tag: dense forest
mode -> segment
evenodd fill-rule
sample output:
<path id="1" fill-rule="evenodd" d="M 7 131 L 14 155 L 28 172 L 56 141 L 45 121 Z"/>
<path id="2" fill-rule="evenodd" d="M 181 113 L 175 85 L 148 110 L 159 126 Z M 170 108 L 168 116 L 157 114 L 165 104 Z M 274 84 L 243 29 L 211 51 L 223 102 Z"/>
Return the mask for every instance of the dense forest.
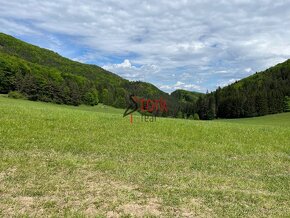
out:
<path id="1" fill-rule="evenodd" d="M 209 120 L 217 118 L 237 118 L 259 116 L 289 111 L 290 81 L 290 60 L 269 69 L 263 72 L 257 73 L 249 77 L 223 88 L 218 88 L 215 92 L 204 94 L 182 90 L 176 90 L 170 95 L 160 90 L 152 84 L 141 82 L 132 82 L 122 78 L 97 66 L 86 64 L 76 62 L 63 57 L 52 51 L 35 46 L 24 42 L 6 34 L 0 33 L 0 93 L 9 93 L 9 96 L 17 98 L 24 98 L 35 101 L 53 102 L 59 104 L 78 105 L 82 104 L 95 105 L 100 102 L 112 106 L 122 108 L 126 108 L 129 100 L 128 95 L 133 94 L 141 98 L 164 99 L 167 103 L 168 112 L 166 114 L 156 112 L 156 116 L 165 116 L 194 119 L 204 119 Z"/>
<path id="2" fill-rule="evenodd" d="M 197 114 L 197 106 L 196 104 L 199 98 L 205 95 L 203 93 L 187 91 L 185 90 L 176 90 L 170 94 L 170 95 L 176 99 L 177 99 L 179 108 L 178 112 L 176 115 L 176 117 L 180 118 L 191 119 L 199 119 L 198 115 Z M 195 114 L 195 118 L 194 116 Z"/>
<path id="3" fill-rule="evenodd" d="M 290 82 L 290 60 L 289 60 L 271 68 L 236 82 L 235 83 L 223 88 L 219 88 L 215 91 L 204 96 L 199 99 L 196 104 L 196 109 L 201 119 L 228 118 L 237 118 L 261 116 L 289 111 Z"/>

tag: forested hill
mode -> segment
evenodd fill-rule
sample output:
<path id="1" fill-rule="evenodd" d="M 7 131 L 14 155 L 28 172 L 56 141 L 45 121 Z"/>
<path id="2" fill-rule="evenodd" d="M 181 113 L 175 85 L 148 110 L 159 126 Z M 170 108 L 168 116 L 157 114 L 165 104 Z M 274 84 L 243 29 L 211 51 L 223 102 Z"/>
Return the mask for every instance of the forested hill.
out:
<path id="1" fill-rule="evenodd" d="M 183 102 L 188 102 L 195 103 L 198 99 L 200 97 L 204 95 L 203 93 L 196 92 L 192 91 L 182 90 L 183 89 L 178 89 L 171 93 L 171 97 L 172 96 L 176 98 L 180 101 Z"/>
<path id="2" fill-rule="evenodd" d="M 219 88 L 214 92 L 200 98 L 197 102 L 197 111 L 202 119 L 227 118 L 236 118 L 260 116 L 284 112 L 289 111 L 290 81 L 290 59 L 285 62 L 277 65 L 266 70 L 236 82 L 235 83 L 223 88 Z"/>
<path id="3" fill-rule="evenodd" d="M 103 69 L 98 66 L 80 63 L 67 59 L 52 51 L 32 45 L 0 32 L 0 93 L 8 93 L 13 91 L 30 100 L 35 100 L 75 105 L 84 104 L 94 105 L 100 102 L 109 105 L 122 108 L 126 108 L 126 96 L 133 94 L 146 98 L 159 98 L 161 97 L 167 101 L 169 111 L 168 116 L 175 116 L 179 107 L 175 98 L 160 90 L 152 84 L 141 82 L 131 82 Z"/>
<path id="4" fill-rule="evenodd" d="M 95 65 L 84 64 L 65 58 L 54 52 L 50 50 L 41 48 L 22 41 L 15 38 L 6 34 L 0 33 L 0 51 L 9 55 L 15 56 L 22 59 L 26 60 L 26 61 L 44 66 L 56 68 L 57 69 L 64 73 L 72 73 L 78 75 L 83 76 L 89 79 L 96 80 L 101 81 L 99 82 L 109 81 L 114 83 L 118 83 L 124 81 L 124 79 L 118 76 Z"/>

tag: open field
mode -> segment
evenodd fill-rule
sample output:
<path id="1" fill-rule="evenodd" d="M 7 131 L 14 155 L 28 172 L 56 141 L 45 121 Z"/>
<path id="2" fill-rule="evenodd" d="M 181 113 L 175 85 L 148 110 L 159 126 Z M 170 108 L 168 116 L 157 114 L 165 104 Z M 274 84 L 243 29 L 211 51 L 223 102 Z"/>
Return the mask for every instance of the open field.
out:
<path id="1" fill-rule="evenodd" d="M 280 113 L 282 114 L 277 114 L 264 116 L 251 118 L 235 119 L 231 119 L 217 120 L 217 122 L 229 122 L 238 124 L 253 125 L 265 126 L 280 127 L 286 127 L 284 128 L 290 127 L 290 113 Z"/>
<path id="2" fill-rule="evenodd" d="M 178 216 L 185 217 L 289 217 L 290 213 L 290 113 L 241 120 L 199 121 L 157 118 L 157 122 L 147 123 L 136 117 L 132 126 L 128 117 L 122 118 L 123 111 L 103 106 L 91 107 L 73 107 L 11 99 L 1 95 L 0 100 L 0 216 L 26 216 L 125 217 L 174 217 Z"/>

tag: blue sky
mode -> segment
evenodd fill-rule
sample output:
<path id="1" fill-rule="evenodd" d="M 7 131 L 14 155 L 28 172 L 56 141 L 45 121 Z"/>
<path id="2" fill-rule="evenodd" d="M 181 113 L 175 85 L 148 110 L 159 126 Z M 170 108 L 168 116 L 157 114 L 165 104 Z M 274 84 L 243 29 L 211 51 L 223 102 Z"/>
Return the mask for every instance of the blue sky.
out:
<path id="1" fill-rule="evenodd" d="M 14 36 L 30 43 L 53 50 L 64 56 L 81 62 L 95 64 L 115 73 L 129 80 L 140 80 L 152 83 L 166 92 L 171 92 L 177 89 L 184 89 L 203 92 L 214 90 L 219 86 L 223 86 L 284 61 L 290 58 L 290 1 L 281 1 L 259 0 L 255 1 L 241 0 L 226 1 L 192 0 L 169 1 L 161 0 L 157 1 L 149 0 L 145 1 L 125 0 L 121 1 L 109 0 L 92 1 L 88 0 L 79 1 L 61 0 L 55 1 L 39 0 L 0 0 L 0 31 Z"/>

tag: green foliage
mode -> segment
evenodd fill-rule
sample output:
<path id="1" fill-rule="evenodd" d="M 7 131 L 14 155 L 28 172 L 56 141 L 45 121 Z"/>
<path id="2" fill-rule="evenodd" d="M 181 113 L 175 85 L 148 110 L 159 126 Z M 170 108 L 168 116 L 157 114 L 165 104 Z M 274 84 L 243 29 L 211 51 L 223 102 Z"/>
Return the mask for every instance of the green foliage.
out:
<path id="1" fill-rule="evenodd" d="M 187 118 L 190 120 L 194 120 L 194 116 L 192 115 L 191 115 Z"/>
<path id="2" fill-rule="evenodd" d="M 194 92 L 183 90 L 177 90 L 173 92 L 172 91 L 171 96 L 175 98 L 178 103 L 179 107 L 179 110 L 184 114 L 184 118 L 188 118 L 195 113 L 196 113 L 196 103 L 200 96 L 201 97 L 205 95 L 202 93 Z"/>
<path id="3" fill-rule="evenodd" d="M 102 93 L 102 95 L 103 103 L 107 105 L 113 105 L 114 101 L 113 97 L 113 93 L 108 90 L 109 89 L 104 89 Z"/>
<path id="4" fill-rule="evenodd" d="M 180 111 L 178 111 L 177 116 L 177 118 L 181 119 L 184 118 L 183 113 Z"/>
<path id="5" fill-rule="evenodd" d="M 198 113 L 195 113 L 193 119 L 196 120 L 200 120 Z"/>
<path id="6" fill-rule="evenodd" d="M 284 102 L 284 112 L 290 112 L 290 97 L 286 96 L 285 95 Z"/>
<path id="7" fill-rule="evenodd" d="M 99 103 L 98 94 L 97 90 L 93 89 L 95 90 L 91 90 L 87 92 L 84 96 L 84 102 L 85 104 L 93 106 L 98 104 Z"/>
<path id="8" fill-rule="evenodd" d="M 115 100 L 115 101 L 113 105 L 114 107 L 121 108 L 125 108 L 126 106 L 126 101 L 124 97 L 120 96 Z"/>
<path id="9" fill-rule="evenodd" d="M 29 100 L 52 102 L 60 104 L 78 105 L 83 104 L 87 104 L 94 105 L 100 102 L 108 105 L 122 108 L 126 108 L 126 97 L 131 94 L 148 99 L 162 98 L 167 101 L 168 113 L 163 113 L 162 116 L 176 116 L 175 112 L 179 106 L 175 98 L 157 88 L 151 84 L 138 81 L 136 82 L 130 82 L 120 77 L 97 66 L 79 63 L 60 56 L 55 52 L 37 47 L 21 41 L 10 36 L 0 33 L 0 93 L 7 93 L 16 90 L 26 95 Z M 99 102 L 97 101 L 97 96 L 90 90 L 97 90 Z"/>
<path id="10" fill-rule="evenodd" d="M 200 97 L 204 95 L 203 93 L 193 92 L 185 90 L 182 90 L 178 89 L 180 90 L 175 90 L 175 91 L 171 93 L 171 97 L 172 96 L 182 102 L 186 102 L 195 103 L 198 99 Z"/>
<path id="11" fill-rule="evenodd" d="M 286 110 L 285 105 L 285 96 L 290 96 L 290 60 L 287 61 L 263 72 L 257 73 L 251 76 L 226 87 L 217 89 L 215 92 L 208 94 L 204 97 L 201 97 L 197 102 L 197 110 L 201 119 L 210 119 L 214 117 L 227 118 L 238 118 L 260 116 L 271 114 L 280 113 Z M 214 102 L 212 99 L 214 96 Z"/>
<path id="12" fill-rule="evenodd" d="M 25 96 L 21 93 L 17 91 L 11 91 L 8 93 L 8 97 L 10 98 L 19 99 L 25 99 Z"/>

